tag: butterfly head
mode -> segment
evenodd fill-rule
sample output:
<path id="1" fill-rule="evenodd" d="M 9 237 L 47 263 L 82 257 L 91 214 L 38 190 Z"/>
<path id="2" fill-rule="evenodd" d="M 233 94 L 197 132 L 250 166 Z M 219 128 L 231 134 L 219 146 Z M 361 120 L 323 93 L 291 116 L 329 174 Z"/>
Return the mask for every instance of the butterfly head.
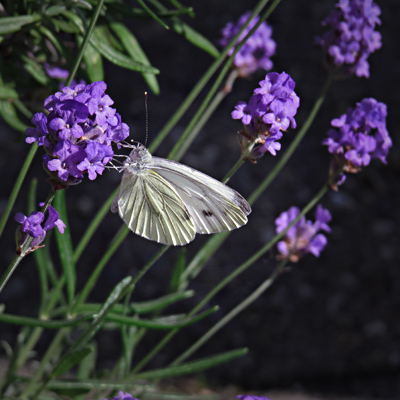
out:
<path id="1" fill-rule="evenodd" d="M 151 155 L 145 146 L 140 143 L 136 145 L 132 145 L 128 146 L 133 149 L 132 150 L 124 163 L 125 168 L 128 167 L 132 167 L 135 169 L 140 169 L 142 168 L 152 160 L 152 156 Z"/>

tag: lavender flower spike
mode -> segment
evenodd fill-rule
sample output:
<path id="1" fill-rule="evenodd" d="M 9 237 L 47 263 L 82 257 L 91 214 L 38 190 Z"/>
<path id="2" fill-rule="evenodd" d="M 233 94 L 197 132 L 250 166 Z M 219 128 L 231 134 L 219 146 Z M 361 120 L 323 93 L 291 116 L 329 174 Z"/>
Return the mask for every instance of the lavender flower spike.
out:
<path id="1" fill-rule="evenodd" d="M 242 400 L 269 400 L 269 398 L 262 396 L 258 396 L 243 394 L 245 395 L 240 395 L 236 396 L 237 399 Z"/>
<path id="2" fill-rule="evenodd" d="M 267 74 L 264 81 L 259 81 L 260 87 L 256 89 L 248 104 L 242 101 L 238 102 L 234 110 L 231 115 L 233 119 L 240 119 L 244 125 L 244 129 L 239 132 L 239 141 L 243 152 L 250 147 L 252 151 L 247 155 L 247 159 L 253 161 L 263 156 L 267 151 L 274 155 L 280 150 L 281 146 L 278 140 L 282 138 L 283 134 L 289 127 L 296 128 L 296 122 L 294 117 L 301 101 L 294 91 L 295 83 L 291 77 L 285 72 L 279 73 L 272 72 Z"/>
<path id="3" fill-rule="evenodd" d="M 237 69 L 239 76 L 246 77 L 259 69 L 263 69 L 266 71 L 272 70 L 273 64 L 270 58 L 275 54 L 276 42 L 271 38 L 272 34 L 272 28 L 266 22 L 262 22 L 257 29 L 238 52 L 234 57 L 233 66 Z M 238 32 L 248 19 L 252 12 L 247 12 L 235 23 L 229 22 L 222 30 L 222 38 L 219 42 L 222 46 L 226 46 Z M 255 16 L 239 37 L 237 43 L 243 40 L 243 39 L 255 25 L 258 21 L 259 17 Z M 229 56 L 235 51 L 233 46 L 228 53 Z"/>
<path id="4" fill-rule="evenodd" d="M 36 113 L 32 121 L 37 128 L 28 128 L 26 142 L 31 143 L 36 141 L 39 146 L 43 146 L 46 153 L 43 157 L 44 167 L 55 182 L 63 187 L 79 183 L 83 180 L 84 174 L 88 174 L 91 181 L 103 172 L 106 164 L 110 161 L 114 154 L 112 147 L 112 142 L 117 144 L 129 136 L 129 127 L 121 121 L 120 116 L 112 106 L 113 100 L 105 93 L 107 86 L 105 82 L 99 81 L 88 85 L 80 84 L 65 87 L 60 91 L 47 98 L 44 103 L 44 107 L 48 112 L 47 117 L 42 113 Z"/>
<path id="5" fill-rule="evenodd" d="M 392 145 L 392 141 L 386 128 L 386 123 L 387 109 L 386 105 L 372 98 L 365 98 L 353 108 L 349 108 L 347 113 L 338 118 L 331 121 L 331 125 L 335 128 L 328 131 L 328 137 L 322 141 L 322 144 L 328 146 L 328 150 L 333 156 L 330 171 L 330 184 L 332 188 L 336 190 L 338 185 L 344 181 L 344 172 L 355 173 L 361 170 L 361 168 L 367 166 L 373 158 L 378 158 L 385 164 L 389 150 Z"/>
<path id="6" fill-rule="evenodd" d="M 293 262 L 298 262 L 305 254 L 310 253 L 318 257 L 327 243 L 326 237 L 322 234 L 317 232 L 321 231 L 330 232 L 331 230 L 327 223 L 331 221 L 331 213 L 318 204 L 315 214 L 315 222 L 306 220 L 304 216 L 294 225 L 287 231 L 282 241 L 278 242 L 277 247 L 280 254 L 277 258 L 289 260 Z M 276 232 L 279 234 L 299 215 L 300 211 L 298 207 L 293 206 L 288 211 L 281 213 L 279 217 L 275 220 L 276 228 Z"/>
<path id="7" fill-rule="evenodd" d="M 381 34 L 375 31 L 375 25 L 381 23 L 379 16 L 381 12 L 380 8 L 371 0 L 339 0 L 336 6 L 338 10 L 333 11 L 327 19 L 323 21 L 322 25 L 330 25 L 331 29 L 325 33 L 322 37 L 317 38 L 317 42 L 321 45 L 328 59 L 333 60 L 335 66 L 344 67 L 346 72 L 350 74 L 354 74 L 359 77 L 369 77 L 369 65 L 367 60 L 369 55 L 381 47 Z"/>

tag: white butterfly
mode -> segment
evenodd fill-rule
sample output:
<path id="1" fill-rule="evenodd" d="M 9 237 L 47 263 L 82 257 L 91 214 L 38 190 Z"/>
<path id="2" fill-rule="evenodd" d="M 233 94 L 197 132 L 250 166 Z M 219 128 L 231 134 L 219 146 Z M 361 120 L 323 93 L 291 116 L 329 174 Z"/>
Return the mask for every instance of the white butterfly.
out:
<path id="1" fill-rule="evenodd" d="M 137 234 L 151 240 L 170 245 L 184 245 L 192 241 L 197 233 L 212 233 L 235 229 L 247 223 L 247 216 L 251 211 L 251 207 L 239 193 L 217 180 L 192 168 L 171 160 L 153 157 L 142 144 L 126 146 L 133 149 L 121 167 L 116 167 L 119 171 L 124 171 L 119 192 L 112 203 L 111 212 L 117 212 L 130 229 Z"/>

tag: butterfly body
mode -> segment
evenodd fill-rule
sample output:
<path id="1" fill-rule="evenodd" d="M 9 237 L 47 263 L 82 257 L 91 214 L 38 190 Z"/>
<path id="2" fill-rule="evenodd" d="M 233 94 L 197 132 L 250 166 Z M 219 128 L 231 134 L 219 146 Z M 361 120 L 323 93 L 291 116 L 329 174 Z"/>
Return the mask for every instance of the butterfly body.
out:
<path id="1" fill-rule="evenodd" d="M 131 230 L 143 237 L 161 243 L 175 245 L 185 245 L 194 239 L 196 233 L 212 233 L 235 229 L 247 223 L 247 216 L 251 211 L 249 204 L 239 193 L 217 180 L 192 168 L 174 161 L 157 157 L 153 157 L 143 145 L 131 145 L 132 150 L 123 164 L 123 175 L 119 192 L 113 202 L 111 210 L 117 212 Z"/>

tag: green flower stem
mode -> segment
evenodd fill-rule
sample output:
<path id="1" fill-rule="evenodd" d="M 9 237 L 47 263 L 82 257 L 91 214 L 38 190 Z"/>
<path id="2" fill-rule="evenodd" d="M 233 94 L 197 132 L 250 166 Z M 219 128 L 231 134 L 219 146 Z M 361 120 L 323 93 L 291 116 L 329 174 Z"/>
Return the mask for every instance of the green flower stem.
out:
<path id="1" fill-rule="evenodd" d="M 205 110 L 198 121 L 194 124 L 189 124 L 185 131 L 181 135 L 186 137 L 186 141 L 182 142 L 181 146 L 177 148 L 176 154 L 174 158 L 177 162 L 181 159 L 199 132 L 201 130 L 215 110 L 226 96 L 232 89 L 234 80 L 235 80 L 238 74 L 237 69 L 232 70 L 227 79 L 227 83 L 225 85 L 217 94 Z"/>
<path id="2" fill-rule="evenodd" d="M 251 37 L 261 24 L 274 10 L 281 0 L 275 0 L 272 4 L 260 17 L 258 21 L 254 26 L 237 46 L 232 54 L 225 63 L 220 73 L 209 92 L 192 119 L 188 125 L 185 131 L 181 136 L 168 156 L 167 158 L 176 159 L 177 152 L 180 147 L 183 146 L 192 129 L 195 127 L 205 111 L 212 98 L 217 91 L 228 71 L 236 55 L 247 41 L 247 39 Z M 253 19 L 255 9 L 248 20 Z"/>
<path id="3" fill-rule="evenodd" d="M 249 195 L 248 201 L 250 205 L 254 204 L 254 203 L 276 177 L 286 164 L 289 160 L 296 149 L 307 132 L 315 118 L 325 99 L 327 93 L 333 81 L 333 77 L 330 75 L 327 80 L 321 91 L 321 93 L 317 99 L 307 119 L 287 150 L 286 150 L 273 169 L 264 180 L 250 196 Z"/>
<path id="4" fill-rule="evenodd" d="M 9 199 L 3 214 L 0 220 L 0 236 L 1 236 L 16 199 L 23 182 L 28 170 L 37 150 L 38 146 L 34 145 L 31 148 L 28 154 L 25 159 L 24 163 L 18 176 L 13 189 L 9 197 Z"/>
<path id="5" fill-rule="evenodd" d="M 263 294 L 274 282 L 278 276 L 282 273 L 287 263 L 287 260 L 282 260 L 276 267 L 270 276 L 252 293 L 221 319 L 211 328 L 197 341 L 188 349 L 171 363 L 170 366 L 176 366 L 180 364 L 188 358 L 216 333 Z"/>
<path id="6" fill-rule="evenodd" d="M 85 34 L 76 59 L 73 67 L 65 83 L 65 86 L 69 86 L 71 83 L 78 69 L 83 57 L 86 48 L 88 44 L 101 11 L 102 5 L 103 7 L 104 0 L 98 0 L 97 5 L 95 9 L 90 23 L 88 29 Z"/>
<path id="7" fill-rule="evenodd" d="M 149 150 L 152 154 L 159 146 L 172 129 L 178 122 L 205 86 L 222 63 L 227 55 L 231 47 L 235 45 L 239 37 L 249 24 L 256 14 L 259 14 L 263 7 L 267 4 L 269 0 L 260 0 L 246 22 L 232 39 L 226 48 L 221 52 L 219 57 L 214 62 L 205 73 L 181 105 L 162 129 L 153 141 L 149 147 Z M 242 41 L 243 45 L 247 39 L 248 35 Z"/>
<path id="8" fill-rule="evenodd" d="M 245 262 L 237 268 L 216 286 L 212 289 L 204 299 L 200 302 L 188 313 L 188 317 L 196 313 L 205 305 L 221 290 L 233 280 L 252 265 L 276 244 L 286 233 L 290 228 L 298 222 L 302 216 L 306 214 L 309 210 L 315 206 L 326 193 L 328 189 L 327 185 L 324 185 L 317 194 L 303 209 L 299 214 L 296 219 L 291 222 L 285 230 L 278 234 L 266 244 L 262 247 L 251 257 Z M 142 369 L 153 357 L 159 353 L 162 349 L 173 337 L 179 330 L 178 329 L 174 329 L 165 336 L 136 366 L 132 371 L 132 374 Z"/>

